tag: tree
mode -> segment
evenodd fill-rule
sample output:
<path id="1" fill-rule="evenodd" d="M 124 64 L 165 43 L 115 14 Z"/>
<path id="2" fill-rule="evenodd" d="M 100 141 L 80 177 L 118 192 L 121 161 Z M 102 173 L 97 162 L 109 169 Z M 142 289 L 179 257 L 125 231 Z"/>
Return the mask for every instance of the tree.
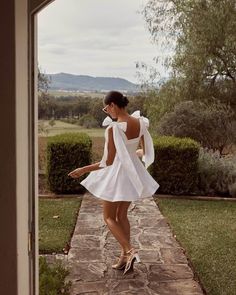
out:
<path id="1" fill-rule="evenodd" d="M 76 98 L 75 104 L 73 106 L 73 113 L 77 116 L 82 116 L 83 114 L 87 114 L 89 111 L 89 101 L 92 99 L 88 97 L 78 97 L 80 98 Z"/>
<path id="2" fill-rule="evenodd" d="M 183 100 L 191 100 L 215 98 L 225 102 L 229 102 L 236 112 L 235 99 L 236 95 L 236 7 L 235 0 L 172 0 L 149 0 L 143 11 L 144 16 L 154 41 L 165 48 L 172 47 L 175 52 L 173 56 L 165 60 L 166 67 L 171 68 L 171 78 L 182 82 L 178 84 L 178 91 L 172 92 L 172 96 L 178 93 Z"/>
<path id="3" fill-rule="evenodd" d="M 47 92 L 49 88 L 49 86 L 51 82 L 50 78 L 45 74 L 43 73 L 42 72 L 38 66 L 38 91 L 42 93 L 47 93 Z"/>
<path id="4" fill-rule="evenodd" d="M 38 96 L 38 118 L 41 119 L 50 119 L 54 117 L 57 117 L 57 103 L 55 97 L 51 95 L 47 94 L 42 94 Z"/>
<path id="5" fill-rule="evenodd" d="M 48 92 L 49 87 L 50 83 L 50 79 L 45 75 L 47 74 L 42 73 L 39 67 L 38 68 L 38 117 L 39 119 L 44 118 L 50 119 L 50 118 L 54 117 L 55 107 L 55 100 Z"/>
<path id="6" fill-rule="evenodd" d="M 150 32 L 156 42 L 169 46 L 172 42 L 175 53 L 173 61 L 170 65 L 180 74 L 185 76 L 189 75 L 198 77 L 197 73 L 200 73 L 202 77 L 214 83 L 218 77 L 227 78 L 236 83 L 236 33 L 236 7 L 235 0 L 198 0 L 150 0 L 143 11 Z M 161 34 L 166 38 L 160 38 L 161 31 L 165 34 Z"/>
<path id="7" fill-rule="evenodd" d="M 223 104 L 216 101 L 209 104 L 201 102 L 191 101 L 187 101 L 179 103 L 175 106 L 174 111 L 163 116 L 159 124 L 158 133 L 162 135 L 171 135 L 179 137 L 189 137 L 199 142 L 204 147 L 214 150 L 218 150 L 222 154 L 225 147 L 233 143 L 236 143 L 236 136 L 235 123 L 233 120 L 233 116 L 232 109 Z"/>
<path id="8" fill-rule="evenodd" d="M 152 120 L 154 127 L 158 125 L 158 123 L 163 116 L 167 113 L 171 112 L 176 104 L 184 100 L 182 94 L 182 89 L 183 85 L 182 83 L 182 79 L 172 77 L 174 78 L 170 79 L 163 84 L 160 88 L 155 89 L 151 88 L 152 89 L 147 89 L 143 95 L 147 97 L 144 103 L 144 106 L 147 111 L 148 117 L 150 117 Z"/>
<path id="9" fill-rule="evenodd" d="M 90 112 L 89 110 L 89 115 L 91 115 L 95 120 L 93 124 L 93 126 L 96 125 L 96 121 L 97 123 L 97 125 L 102 126 L 102 121 L 103 121 L 105 116 L 106 116 L 102 111 L 103 106 L 103 102 L 102 98 L 94 98 L 89 100 L 89 106 Z"/>
<path id="10" fill-rule="evenodd" d="M 144 104 L 146 100 L 146 97 L 141 94 L 138 94 L 134 96 L 129 96 L 128 98 L 129 102 L 127 106 L 127 111 L 130 113 L 132 113 L 137 110 L 141 110 L 140 111 L 143 116 L 146 116 L 146 110 L 144 108 Z"/>

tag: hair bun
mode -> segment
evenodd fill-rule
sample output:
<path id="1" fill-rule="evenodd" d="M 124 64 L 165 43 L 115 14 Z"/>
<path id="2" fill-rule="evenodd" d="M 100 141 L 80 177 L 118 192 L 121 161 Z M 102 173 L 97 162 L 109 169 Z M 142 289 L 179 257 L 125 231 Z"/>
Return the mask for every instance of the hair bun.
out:
<path id="1" fill-rule="evenodd" d="M 126 106 L 129 102 L 129 101 L 126 96 L 123 95 L 123 101 L 125 105 Z"/>

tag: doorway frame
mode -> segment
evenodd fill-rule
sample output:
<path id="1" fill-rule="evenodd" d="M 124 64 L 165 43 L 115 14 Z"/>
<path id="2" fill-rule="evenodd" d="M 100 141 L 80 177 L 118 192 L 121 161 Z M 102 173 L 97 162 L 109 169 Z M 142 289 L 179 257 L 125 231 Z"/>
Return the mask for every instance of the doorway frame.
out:
<path id="1" fill-rule="evenodd" d="M 38 241 L 39 233 L 38 222 L 39 218 L 38 205 L 38 136 L 38 13 L 48 5 L 56 0 L 29 0 L 28 7 L 28 66 L 29 64 L 28 73 L 28 84 L 29 102 L 28 106 L 29 124 L 28 144 L 29 146 L 29 171 L 33 174 L 30 176 L 29 187 L 29 204 L 28 221 L 29 235 L 28 239 L 29 249 L 29 272 L 30 276 L 29 280 L 30 284 L 29 288 L 31 294 L 39 295 L 39 245 Z"/>

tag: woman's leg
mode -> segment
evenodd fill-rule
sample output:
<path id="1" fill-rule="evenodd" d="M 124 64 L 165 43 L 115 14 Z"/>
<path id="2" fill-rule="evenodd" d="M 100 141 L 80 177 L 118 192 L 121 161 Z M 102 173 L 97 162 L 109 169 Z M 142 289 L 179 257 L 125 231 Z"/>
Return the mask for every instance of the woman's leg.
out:
<path id="1" fill-rule="evenodd" d="M 120 244 L 125 252 L 131 249 L 131 246 L 129 240 L 126 235 L 126 233 L 121 226 L 120 223 L 117 222 L 116 219 L 117 208 L 120 202 L 112 202 L 103 200 L 103 216 L 104 220 L 108 226 L 113 235 L 117 240 Z"/>
<path id="2" fill-rule="evenodd" d="M 130 242 L 130 225 L 127 214 L 128 214 L 128 209 L 131 203 L 132 202 L 127 201 L 123 201 L 119 203 L 116 213 L 116 220 L 120 225 L 125 233 L 128 241 Z"/>

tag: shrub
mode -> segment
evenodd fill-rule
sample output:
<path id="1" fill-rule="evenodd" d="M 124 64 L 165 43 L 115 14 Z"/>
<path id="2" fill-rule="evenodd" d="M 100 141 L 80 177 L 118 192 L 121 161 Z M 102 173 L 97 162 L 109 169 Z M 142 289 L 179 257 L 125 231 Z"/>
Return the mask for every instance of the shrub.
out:
<path id="1" fill-rule="evenodd" d="M 70 295 L 69 291 L 72 285 L 71 281 L 65 283 L 65 279 L 66 277 L 69 273 L 68 269 L 65 269 L 62 264 L 61 261 L 56 261 L 55 265 L 54 265 L 50 267 L 46 260 L 46 258 L 40 256 L 39 259 L 39 294 L 42 295 Z"/>
<path id="2" fill-rule="evenodd" d="M 38 133 L 43 135 L 48 136 L 49 131 L 48 128 L 48 127 L 44 121 L 39 121 L 38 124 Z"/>
<path id="3" fill-rule="evenodd" d="M 174 194 L 178 195 L 183 194 L 195 194 L 197 190 L 198 180 L 198 166 L 199 144 L 193 140 L 189 138 L 178 138 L 171 136 L 163 136 L 155 138 L 154 139 L 155 160 L 152 166 L 150 166 L 150 172 L 156 180 L 160 185 L 159 191 L 162 193 Z"/>
<path id="4" fill-rule="evenodd" d="M 54 119 L 53 119 L 52 118 L 49 122 L 49 124 L 52 128 L 56 123 Z"/>
<path id="5" fill-rule="evenodd" d="M 236 157 L 234 156 L 225 157 L 221 156 L 219 152 L 213 152 L 213 151 L 201 148 L 199 155 L 199 187 L 203 194 L 208 194 L 229 195 L 234 196 L 236 189 L 235 190 L 236 180 Z"/>
<path id="6" fill-rule="evenodd" d="M 229 193 L 232 197 L 236 198 L 236 182 L 230 185 L 229 186 Z"/>
<path id="7" fill-rule="evenodd" d="M 78 122 L 79 121 L 75 118 L 61 118 L 60 121 L 67 123 L 73 124 L 77 124 Z"/>
<path id="8" fill-rule="evenodd" d="M 66 134 L 57 135 L 49 138 L 47 145 L 47 179 L 49 188 L 52 192 L 59 193 L 80 193 L 84 191 L 84 189 L 79 183 L 77 179 L 74 179 L 67 175 L 69 172 L 79 167 L 91 164 L 92 152 L 91 150 L 92 146 L 92 141 L 90 137 L 85 133 L 64 133 Z M 80 181 L 86 177 L 81 175 Z"/>
<path id="9" fill-rule="evenodd" d="M 92 128 L 99 127 L 99 123 L 98 122 L 92 115 L 88 114 L 81 116 L 78 122 L 80 125 L 86 128 Z"/>
<path id="10" fill-rule="evenodd" d="M 176 104 L 174 111 L 167 114 L 160 121 L 158 129 L 159 134 L 164 135 L 171 135 L 179 137 L 189 137 L 199 142 L 202 146 L 216 150 L 219 150 L 221 154 L 224 148 L 224 147 L 236 141 L 236 133 L 233 120 L 233 113 L 230 107 L 218 102 L 208 103 L 187 101 Z"/>

